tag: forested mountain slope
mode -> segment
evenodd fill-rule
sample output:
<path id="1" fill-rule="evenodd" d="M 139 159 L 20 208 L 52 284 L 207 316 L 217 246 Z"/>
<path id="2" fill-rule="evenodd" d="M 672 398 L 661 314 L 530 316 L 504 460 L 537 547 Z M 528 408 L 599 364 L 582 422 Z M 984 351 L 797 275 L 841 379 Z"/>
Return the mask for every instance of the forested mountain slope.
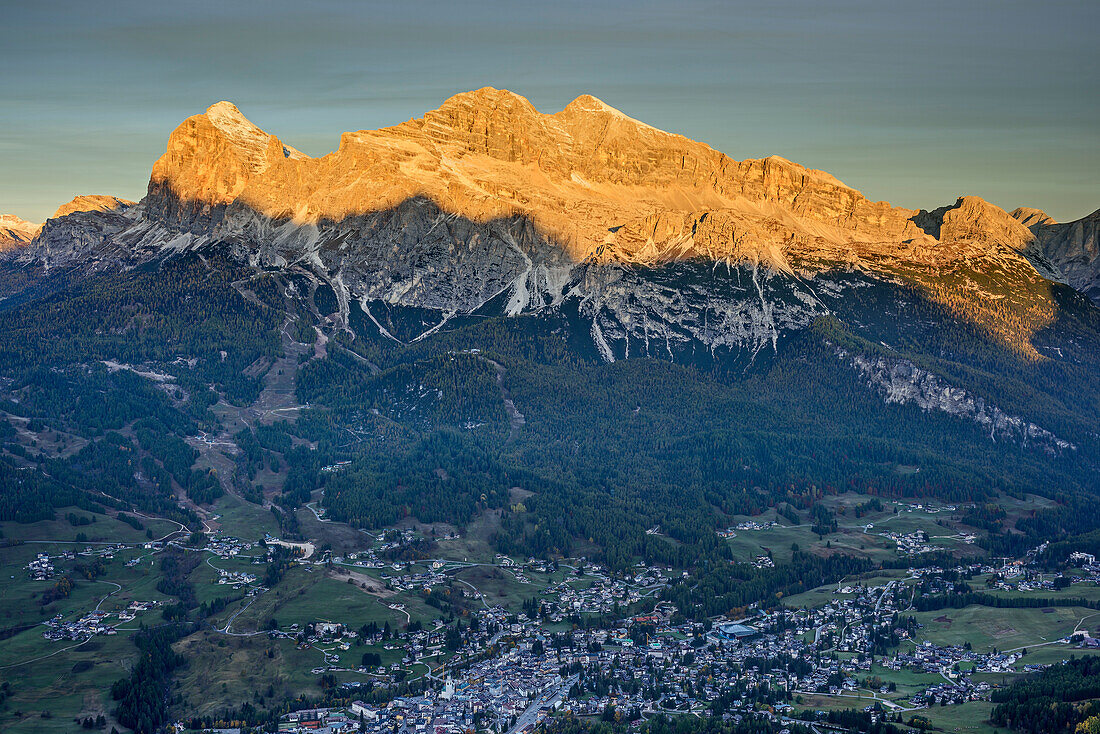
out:
<path id="1" fill-rule="evenodd" d="M 228 490 L 272 509 L 288 534 L 296 532 L 293 508 L 324 488 L 323 504 L 335 518 L 377 528 L 408 516 L 464 526 L 488 508 L 504 510 L 492 541 L 502 550 L 543 554 L 586 551 L 618 567 L 640 557 L 685 565 L 725 557 L 714 532 L 732 516 L 785 502 L 808 508 L 823 494 L 848 490 L 973 501 L 1001 492 L 1047 494 L 1081 523 L 1099 484 L 1100 313 L 1082 279 L 1092 236 L 968 197 L 938 209 L 915 212 L 868 200 L 831 176 L 775 157 L 738 162 L 700 143 L 650 128 L 587 96 L 547 116 L 513 93 L 486 89 L 453 98 L 431 113 L 393 128 L 344 134 L 337 152 L 311 159 L 256 127 L 227 102 L 186 120 L 172 135 L 141 203 L 106 201 L 59 215 L 0 262 L 0 392 L 5 466 L 20 467 L 35 491 L 6 499 L 5 516 L 34 517 L 71 500 L 145 507 L 196 523 L 209 500 Z M 644 533 L 659 523 L 667 539 Z"/>

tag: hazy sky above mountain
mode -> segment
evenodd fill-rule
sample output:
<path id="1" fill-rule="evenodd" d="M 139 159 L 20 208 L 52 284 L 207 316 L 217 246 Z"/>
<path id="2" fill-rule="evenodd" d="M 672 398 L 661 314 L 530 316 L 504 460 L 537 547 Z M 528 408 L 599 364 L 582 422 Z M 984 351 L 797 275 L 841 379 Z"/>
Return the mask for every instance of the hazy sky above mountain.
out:
<path id="1" fill-rule="evenodd" d="M 707 143 L 737 159 L 778 155 L 831 173 L 870 197 L 909 207 L 932 208 L 973 193 L 1005 207 L 1036 206 L 1065 222 L 1100 208 L 1100 66 L 1095 39 L 1100 23 L 1100 1 L 864 2 L 797 0 L 758 3 L 561 0 L 534 2 L 358 2 L 267 0 L 260 2 L 1 2 L 5 41 L 0 48 L 0 211 L 40 221 L 75 194 L 102 193 L 138 199 L 173 127 L 219 99 L 233 100 L 254 123 L 312 156 L 334 150 L 341 131 L 388 126 L 421 114 L 455 93 L 489 85 L 522 93 L 544 112 L 556 112 L 578 94 L 589 93 L 645 122 Z"/>

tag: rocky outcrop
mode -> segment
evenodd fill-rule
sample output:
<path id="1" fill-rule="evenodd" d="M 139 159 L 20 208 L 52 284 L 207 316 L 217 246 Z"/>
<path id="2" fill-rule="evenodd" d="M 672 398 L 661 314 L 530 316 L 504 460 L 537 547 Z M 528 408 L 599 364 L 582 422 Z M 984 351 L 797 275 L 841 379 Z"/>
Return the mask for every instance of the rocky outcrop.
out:
<path id="1" fill-rule="evenodd" d="M 46 273 L 58 267 L 66 269 L 78 267 L 90 272 L 115 264 L 131 264 L 131 255 L 127 248 L 117 237 L 137 222 L 137 212 L 134 203 L 114 197 L 98 196 L 78 196 L 58 209 L 55 216 L 47 220 L 30 243 L 15 254 L 16 261 L 25 267 L 37 268 Z"/>
<path id="2" fill-rule="evenodd" d="M 988 244 L 994 247 L 1007 246 L 1021 252 L 1031 240 L 1031 234 L 1027 228 L 1004 210 L 976 196 L 960 197 L 953 205 L 942 207 L 929 212 L 923 210 L 913 217 L 913 222 L 927 234 L 937 239 L 942 246 L 957 243 Z"/>
<path id="3" fill-rule="evenodd" d="M 576 301 L 606 359 L 664 343 L 668 353 L 687 343 L 758 352 L 825 311 L 816 295 L 828 273 L 859 271 L 890 279 L 908 278 L 958 311 L 957 294 L 926 287 L 937 272 L 969 268 L 982 260 L 1002 274 L 1034 269 L 1021 255 L 1035 236 L 1015 218 L 977 197 L 962 197 L 953 205 L 921 213 L 870 200 L 826 173 L 805 168 L 779 157 L 737 161 L 703 144 L 652 128 L 585 94 L 556 114 L 543 114 L 518 94 L 487 88 L 453 97 L 431 112 L 388 129 L 344 133 L 337 151 L 317 158 L 308 157 L 252 124 L 234 105 L 224 101 L 185 121 L 170 135 L 165 154 L 154 165 L 146 198 L 139 207 L 110 197 L 82 197 L 61 209 L 19 260 L 48 269 L 70 264 L 129 265 L 164 254 L 222 244 L 256 267 L 301 267 L 328 281 L 344 303 L 378 301 L 451 313 L 470 312 L 495 302 L 503 313 L 516 314 Z"/>
<path id="4" fill-rule="evenodd" d="M 925 411 L 937 411 L 973 422 L 989 432 L 992 440 L 1009 440 L 1025 445 L 1034 445 L 1051 454 L 1077 449 L 1075 445 L 1020 417 L 1010 415 L 967 390 L 947 383 L 943 378 L 919 367 L 911 361 L 903 359 L 889 359 L 858 354 L 852 355 L 843 350 L 837 350 L 838 356 L 856 368 L 881 395 L 887 404 L 912 404 Z"/>
<path id="5" fill-rule="evenodd" d="M 279 267 L 296 264 L 313 269 L 349 301 L 365 299 L 450 312 L 470 312 L 497 298 L 509 314 L 555 305 L 572 295 L 605 341 L 620 335 L 624 355 L 632 338 L 650 345 L 658 324 L 668 342 L 700 339 L 709 348 L 735 344 L 757 351 L 785 328 L 798 328 L 820 310 L 802 279 L 851 268 L 897 278 L 898 272 L 947 268 L 979 258 L 1018 259 L 1031 234 L 1005 211 L 972 196 L 933 212 L 916 212 L 869 200 L 833 177 L 777 157 L 737 161 L 701 143 L 652 128 L 585 94 L 556 114 L 541 114 L 523 96 L 487 88 L 453 97 L 422 117 L 382 130 L 344 133 L 337 151 L 315 159 L 298 152 L 249 122 L 234 105 L 222 102 L 185 121 L 171 134 L 165 155 L 155 164 L 139 225 L 120 237 L 134 253 L 160 238 L 175 251 L 223 241 L 256 266 Z M 665 267 L 693 263 L 722 264 L 744 294 L 711 277 L 712 294 L 671 297 L 652 280 Z M 781 281 L 791 309 L 768 308 L 760 283 Z"/>
<path id="6" fill-rule="evenodd" d="M 1011 212 L 1011 216 L 1029 229 L 1037 225 L 1055 224 L 1057 222 L 1042 210 L 1028 207 L 1019 207 Z"/>
<path id="7" fill-rule="evenodd" d="M 1016 209 L 1012 215 L 1028 226 L 1033 238 L 1024 252 L 1034 257 L 1051 271 L 1055 277 L 1090 297 L 1095 303 L 1100 304 L 1100 210 L 1074 222 L 1057 223 L 1038 210 Z"/>

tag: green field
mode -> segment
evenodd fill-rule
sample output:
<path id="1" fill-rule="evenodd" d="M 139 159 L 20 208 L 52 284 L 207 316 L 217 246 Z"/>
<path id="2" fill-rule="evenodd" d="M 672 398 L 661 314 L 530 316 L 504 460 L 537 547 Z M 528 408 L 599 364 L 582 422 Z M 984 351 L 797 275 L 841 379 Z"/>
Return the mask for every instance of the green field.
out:
<path id="1" fill-rule="evenodd" d="M 993 705 L 989 702 L 983 701 L 974 701 L 956 705 L 938 706 L 919 710 L 905 715 L 907 721 L 909 716 L 915 713 L 930 720 L 934 726 L 948 733 L 961 732 L 973 734 L 992 734 L 1005 731 L 997 728 L 988 723 L 988 718 Z"/>
<path id="2" fill-rule="evenodd" d="M 258 505 L 246 501 L 234 495 L 227 494 L 215 501 L 214 512 L 220 516 L 214 521 L 225 534 L 242 538 L 255 540 L 260 538 L 266 533 L 277 536 L 279 532 L 278 524 L 270 511 Z"/>
<path id="3" fill-rule="evenodd" d="M 1100 650 L 1081 648 L 1072 645 L 1057 644 L 1034 647 L 1029 647 L 1027 655 L 1020 660 L 1022 664 L 1054 664 L 1073 657 L 1087 657 L 1100 655 Z"/>
<path id="4" fill-rule="evenodd" d="M 39 732 L 46 734 L 79 731 L 73 722 L 73 718 L 103 714 L 108 717 L 113 705 L 106 691 L 110 683 L 127 675 L 130 663 L 138 652 L 125 634 L 114 637 L 96 637 L 82 645 L 65 650 L 77 643 L 48 641 L 41 637 L 41 630 L 35 629 L 0 643 L 0 666 L 9 666 L 18 659 L 23 660 L 47 655 L 51 656 L 31 663 L 0 669 L 0 678 L 11 683 L 14 693 L 0 713 L 0 730 L 17 734 Z M 51 718 L 42 718 L 42 712 L 48 712 Z M 109 721 L 108 730 L 115 722 Z"/>
<path id="5" fill-rule="evenodd" d="M 1090 583 L 1076 583 L 1064 589 L 1054 590 L 1041 589 L 1025 591 L 983 587 L 986 576 L 980 576 L 969 582 L 972 587 L 996 597 L 1007 598 L 1077 599 L 1082 598 L 1091 601 L 1100 601 L 1100 586 Z M 1100 615 L 1096 618 L 1100 621 Z"/>
<path id="6" fill-rule="evenodd" d="M 458 561 L 481 562 L 489 562 L 493 560 L 495 554 L 488 541 L 492 535 L 499 527 L 500 520 L 498 511 L 483 512 L 473 520 L 461 537 L 454 539 L 437 541 L 436 555 L 441 558 Z"/>
<path id="7" fill-rule="evenodd" d="M 54 552 L 61 548 L 74 549 L 82 547 L 76 539 L 78 534 L 83 534 L 89 543 L 103 542 L 116 543 L 145 543 L 147 539 L 145 530 L 140 531 L 111 516 L 90 512 L 74 507 L 57 508 L 55 519 L 28 523 L 5 522 L 0 524 L 4 539 L 28 541 L 50 541 L 50 543 L 33 543 L 41 546 L 37 552 L 49 551 Z M 137 518 L 147 529 L 152 531 L 155 539 L 178 529 L 177 525 L 168 521 Z M 87 525 L 73 526 L 66 517 L 70 514 L 95 521 Z"/>
<path id="8" fill-rule="evenodd" d="M 948 609 L 912 614 L 923 627 L 916 635 L 916 640 L 928 640 L 936 644 L 959 645 L 969 641 L 977 652 L 995 649 L 1004 651 L 1056 640 L 1069 634 L 1082 618 L 1095 614 L 1095 610 L 1075 607 L 1053 607 L 1048 614 L 1037 608 L 1014 609 L 988 607 L 972 605 L 961 609 Z"/>
<path id="9" fill-rule="evenodd" d="M 993 734 L 1001 731 L 986 723 L 993 704 L 983 701 L 976 701 L 962 704 L 902 711 L 903 720 L 907 722 L 912 716 L 921 716 L 929 719 L 936 728 L 945 732 L 968 732 L 974 734 Z M 873 703 L 874 699 L 868 695 L 858 697 L 853 693 L 845 696 L 831 696 L 812 694 L 799 694 L 802 702 L 795 705 L 796 710 L 806 709 L 824 711 L 851 709 L 860 709 Z"/>
<path id="10" fill-rule="evenodd" d="M 256 696 L 267 696 L 270 692 L 278 699 L 284 696 L 315 695 L 319 693 L 317 677 L 309 671 L 323 663 L 323 653 L 314 649 L 298 650 L 292 640 L 271 640 L 265 635 L 254 637 L 233 637 L 210 632 L 200 632 L 176 643 L 174 648 L 188 658 L 189 664 L 175 676 L 175 689 L 183 699 L 183 709 L 202 714 L 214 714 L 230 708 L 236 708 L 246 701 L 256 701 Z"/>
<path id="11" fill-rule="evenodd" d="M 891 501 L 883 501 L 884 510 L 868 512 L 859 517 L 855 516 L 855 507 L 870 500 L 871 496 L 852 493 L 822 498 L 818 503 L 836 512 L 837 531 L 820 537 L 811 530 L 813 520 L 808 512 L 797 512 L 801 523 L 796 525 L 773 509 L 755 517 L 733 516 L 729 524 L 733 526 L 743 521 L 777 522 L 779 526 L 763 530 L 737 530 L 737 536 L 727 541 L 738 559 L 745 560 L 770 551 L 775 561 L 784 563 L 790 559 L 792 543 L 801 549 L 820 554 L 840 553 L 883 561 L 898 558 L 894 541 L 879 535 L 885 532 L 907 534 L 921 529 L 928 534 L 931 544 L 960 556 L 983 555 L 982 549 L 950 537 L 961 531 L 974 532 L 973 528 L 963 525 L 959 520 L 959 513 L 910 511 Z"/>
<path id="12" fill-rule="evenodd" d="M 939 674 L 918 672 L 906 669 L 895 671 L 876 664 L 872 666 L 870 673 L 861 673 L 855 677 L 861 681 L 869 675 L 881 678 L 884 683 L 894 682 L 897 686 L 897 693 L 878 694 L 884 698 L 895 699 L 906 698 L 932 685 L 944 682 Z"/>
<path id="13" fill-rule="evenodd" d="M 5 628 L 19 625 L 34 624 L 44 621 L 59 613 L 68 618 L 76 612 L 94 609 L 98 600 L 116 589 L 108 583 L 77 578 L 69 596 L 55 601 L 46 606 L 41 605 L 43 594 L 54 586 L 56 580 L 34 581 L 26 577 L 21 568 L 17 569 L 4 565 L 4 569 L 7 573 L 0 581 L 0 626 Z"/>
<path id="14" fill-rule="evenodd" d="M 459 579 L 473 585 L 482 595 L 489 606 L 501 605 L 513 611 L 521 611 L 523 601 L 537 596 L 549 585 L 546 575 L 540 574 L 525 573 L 531 584 L 519 583 L 512 574 L 499 568 L 479 566 L 466 569 L 454 574 L 454 578 Z M 480 602 L 474 601 L 479 608 Z"/>
<path id="15" fill-rule="evenodd" d="M 371 622 L 376 622 L 381 625 L 388 621 L 395 626 L 405 626 L 405 617 L 398 612 L 390 609 L 376 596 L 366 593 L 355 585 L 322 576 L 309 589 L 307 593 L 291 595 L 273 610 L 281 625 L 295 622 L 302 624 L 319 621 L 343 623 L 354 629 Z M 408 600 L 402 597 L 390 597 L 388 603 L 405 603 L 408 609 Z M 418 608 L 409 612 L 420 611 L 412 619 L 423 619 L 427 616 Z"/>
<path id="16" fill-rule="evenodd" d="M 383 599 L 364 591 L 356 585 L 327 576 L 323 570 L 316 567 L 311 571 L 297 565 L 291 568 L 276 587 L 258 597 L 234 620 L 232 630 L 236 632 L 252 632 L 262 629 L 270 618 L 275 618 L 283 630 L 295 623 L 302 625 L 319 621 L 328 621 L 346 624 L 353 629 L 373 621 L 381 625 L 388 621 L 395 628 L 405 626 L 409 620 L 399 611 L 388 608 L 386 604 L 403 604 L 411 620 L 425 622 L 438 617 L 439 611 L 425 604 L 417 594 L 403 593 Z M 223 620 L 241 607 L 236 605 L 217 617 Z M 227 589 L 218 595 L 241 594 L 222 587 L 215 588 Z"/>

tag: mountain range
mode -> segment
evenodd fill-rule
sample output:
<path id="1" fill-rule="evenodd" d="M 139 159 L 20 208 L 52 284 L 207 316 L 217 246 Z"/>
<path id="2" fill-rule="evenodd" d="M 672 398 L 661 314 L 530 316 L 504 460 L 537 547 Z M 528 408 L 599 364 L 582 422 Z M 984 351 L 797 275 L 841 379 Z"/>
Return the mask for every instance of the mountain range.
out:
<path id="1" fill-rule="evenodd" d="M 51 355 L 72 367 L 106 362 L 179 382 L 194 378 L 225 411 L 202 419 L 231 445 L 237 429 L 286 417 L 323 415 L 327 429 L 407 447 L 441 430 L 458 431 L 508 470 L 559 481 L 557 508 L 577 486 L 596 486 L 618 498 L 647 496 L 653 484 L 800 493 L 855 486 L 964 495 L 1049 482 L 1067 488 L 1096 489 L 1100 384 L 1100 211 L 1072 223 L 1057 223 L 1037 209 L 1004 210 L 972 195 L 927 211 L 874 202 L 832 176 L 776 156 L 739 161 L 698 142 L 648 126 L 585 94 L 554 115 L 541 113 L 517 93 L 487 88 L 454 96 L 432 112 L 393 127 L 344 133 L 335 152 L 311 158 L 255 126 L 232 104 L 221 101 L 173 130 L 141 202 L 80 196 L 40 226 L 7 217 L 0 235 L 0 369 L 10 372 L 6 398 L 18 401 L 19 372 Z M 356 518 L 351 487 L 324 499 L 337 516 Z M 695 478 L 667 478 L 667 467 L 685 461 L 699 464 Z M 365 461 L 365 446 L 330 443 L 332 454 Z M 701 488 L 701 503 L 727 512 L 726 501 Z M 607 442 L 638 455 L 607 462 Z M 77 436 L 88 431 L 60 413 L 57 424 Z M 232 460 L 245 448 L 238 441 L 223 453 Z M 294 440 L 321 441 L 306 431 Z"/>
<path id="2" fill-rule="evenodd" d="M 925 212 L 873 202 L 826 173 L 807 169 L 777 156 L 737 162 L 705 145 L 646 126 L 586 94 L 553 116 L 539 113 L 525 98 L 507 91 L 487 88 L 456 96 L 423 117 L 383 130 L 345 133 L 335 153 L 311 159 L 253 125 L 230 103 L 222 102 L 187 120 L 171 134 L 165 155 L 154 165 L 147 196 L 139 206 L 111 197 L 79 197 L 61 208 L 18 258 L 25 265 L 66 265 L 84 257 L 74 250 L 90 245 L 95 262 L 134 263 L 168 248 L 193 250 L 214 241 L 231 243 L 256 266 L 305 265 L 334 283 L 344 298 L 368 298 L 448 312 L 470 312 L 506 291 L 509 314 L 560 302 L 570 293 L 581 295 L 594 315 L 606 309 L 622 331 L 644 337 L 649 327 L 634 323 L 616 285 L 630 268 L 692 262 L 758 266 L 796 282 L 802 276 L 848 269 L 880 274 L 899 270 L 946 269 L 983 259 L 1066 283 L 1095 298 L 1100 283 L 1096 213 L 1074 223 L 1057 224 L 1039 210 L 1019 209 L 1010 214 L 974 196 Z M 759 313 L 748 339 L 719 326 L 713 333 L 684 327 L 709 347 L 771 338 L 780 323 Z M 4 241 L 21 247 L 39 233 L 33 225 L 7 217 Z M 400 246 L 386 248 L 380 243 L 400 228 Z M 678 330 L 664 324 L 651 333 L 663 335 Z"/>

